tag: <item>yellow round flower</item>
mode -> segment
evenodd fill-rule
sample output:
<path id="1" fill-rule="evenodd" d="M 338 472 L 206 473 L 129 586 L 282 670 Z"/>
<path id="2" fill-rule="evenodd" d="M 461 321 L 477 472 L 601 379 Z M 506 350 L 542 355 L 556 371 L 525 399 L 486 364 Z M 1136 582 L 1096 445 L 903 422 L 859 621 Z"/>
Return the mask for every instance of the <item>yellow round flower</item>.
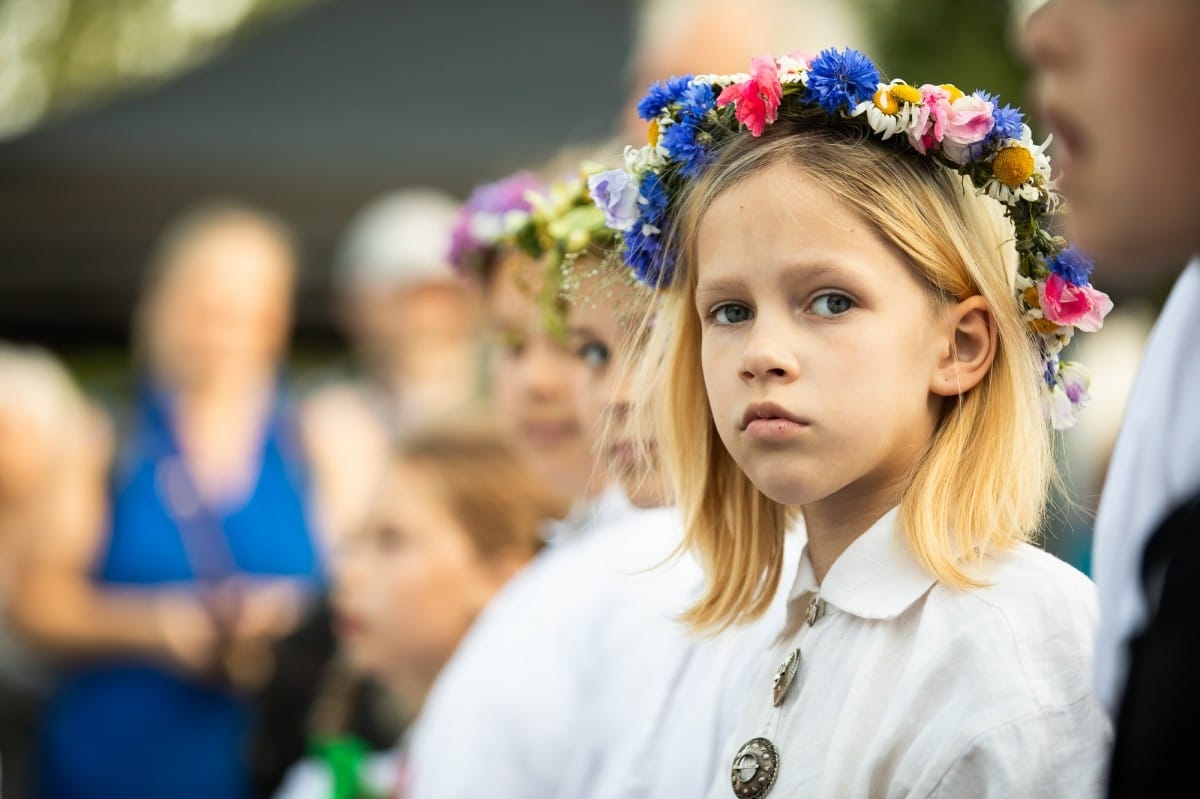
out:
<path id="1" fill-rule="evenodd" d="M 1029 326 L 1037 332 L 1046 335 L 1052 334 L 1059 329 L 1059 325 L 1045 318 L 1029 320 Z"/>
<path id="2" fill-rule="evenodd" d="M 993 162 L 993 173 L 1000 182 L 1011 188 L 1024 184 L 1034 172 L 1035 165 L 1033 155 L 1023 146 L 1011 146 L 1000 150 L 996 155 Z"/>
<path id="3" fill-rule="evenodd" d="M 900 110 L 900 105 L 898 101 L 891 91 L 886 87 L 881 87 L 876 92 L 873 99 L 875 107 L 885 114 L 892 116 L 896 115 Z"/>
<path id="4" fill-rule="evenodd" d="M 889 88 L 889 92 L 894 99 L 912 104 L 917 104 L 921 102 L 921 95 L 918 89 L 910 85 L 902 83 L 897 83 Z"/>
<path id="5" fill-rule="evenodd" d="M 660 127 L 657 120 L 651 120 L 648 126 L 647 135 L 647 139 L 650 147 L 657 147 L 661 133 Z"/>
<path id="6" fill-rule="evenodd" d="M 952 103 L 964 97 L 964 92 L 952 84 L 941 84 L 940 88 L 941 88 L 949 93 L 949 101 Z"/>

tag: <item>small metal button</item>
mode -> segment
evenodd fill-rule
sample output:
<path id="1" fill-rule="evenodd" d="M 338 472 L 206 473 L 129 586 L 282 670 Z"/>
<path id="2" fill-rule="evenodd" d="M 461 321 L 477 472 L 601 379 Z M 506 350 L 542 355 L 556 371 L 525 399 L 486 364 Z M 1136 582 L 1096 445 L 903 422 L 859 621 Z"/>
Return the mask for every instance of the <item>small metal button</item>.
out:
<path id="1" fill-rule="evenodd" d="M 774 677 L 773 684 L 773 703 L 776 707 L 780 706 L 786 697 L 796 675 L 801 655 L 800 648 L 795 648 L 780 666 Z"/>
<path id="2" fill-rule="evenodd" d="M 757 737 L 744 744 L 738 751 L 733 760 L 731 779 L 734 795 L 746 799 L 759 799 L 767 794 L 773 786 L 778 772 L 778 752 L 774 744 L 766 738 Z"/>
<path id="3" fill-rule="evenodd" d="M 824 614 L 826 610 L 826 602 L 818 597 L 814 596 L 808 606 L 806 614 L 806 620 L 809 626 L 813 626 Z"/>

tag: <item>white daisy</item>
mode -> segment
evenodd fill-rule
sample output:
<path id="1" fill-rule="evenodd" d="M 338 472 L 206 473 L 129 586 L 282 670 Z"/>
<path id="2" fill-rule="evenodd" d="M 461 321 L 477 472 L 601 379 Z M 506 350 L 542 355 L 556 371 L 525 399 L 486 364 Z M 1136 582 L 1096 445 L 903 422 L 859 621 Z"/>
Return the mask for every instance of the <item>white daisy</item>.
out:
<path id="1" fill-rule="evenodd" d="M 628 169 L 638 175 L 650 170 L 657 170 L 666 164 L 666 156 L 659 148 L 648 145 L 639 148 L 631 145 L 627 145 L 624 152 L 624 158 Z"/>
<path id="2" fill-rule="evenodd" d="M 1008 139 L 998 147 L 993 158 L 993 171 L 998 175 L 987 181 L 982 190 L 989 196 L 1008 205 L 1014 205 L 1020 200 L 1033 202 L 1049 195 L 1051 164 L 1046 151 L 1053 137 L 1049 136 L 1040 145 L 1033 142 L 1031 129 L 1023 124 L 1021 139 Z M 1024 182 L 1013 184 L 1012 177 L 1026 175 Z M 1010 181 L 1000 180 L 1004 173 L 1009 173 Z"/>
<path id="3" fill-rule="evenodd" d="M 724 87 L 738 83 L 742 83 L 750 80 L 752 76 L 747 73 L 734 73 L 730 74 L 710 74 L 698 75 L 693 78 L 693 83 L 707 83 Z"/>
<path id="4" fill-rule="evenodd" d="M 865 115 L 869 126 L 885 140 L 898 133 L 905 132 L 914 124 L 917 106 L 896 96 L 891 90 L 893 86 L 904 85 L 902 81 L 896 80 L 889 84 L 880 83 L 872 99 L 859 103 L 851 113 L 851 117 Z"/>

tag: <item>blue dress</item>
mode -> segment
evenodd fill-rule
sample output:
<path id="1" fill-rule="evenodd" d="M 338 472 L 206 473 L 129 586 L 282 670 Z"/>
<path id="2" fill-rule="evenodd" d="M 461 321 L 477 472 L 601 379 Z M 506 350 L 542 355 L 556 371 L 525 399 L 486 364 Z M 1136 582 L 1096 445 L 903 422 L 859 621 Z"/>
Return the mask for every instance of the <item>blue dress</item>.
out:
<path id="1" fill-rule="evenodd" d="M 51 702 L 43 721 L 38 774 L 42 799 L 242 799 L 250 796 L 245 737 L 252 721 L 253 703 L 226 687 L 191 680 L 152 661 L 131 659 L 91 663 L 66 676 Z M 125 440 L 114 475 L 109 539 L 94 573 L 97 582 L 111 586 L 195 583 L 233 574 L 291 576 L 311 580 L 315 589 L 322 582 L 321 565 L 310 522 L 308 488 L 288 416 L 281 402 L 276 404 L 262 437 L 261 470 L 247 500 L 236 508 L 181 509 L 170 475 L 182 463 L 166 399 L 145 389 L 138 396 L 131 435 Z"/>

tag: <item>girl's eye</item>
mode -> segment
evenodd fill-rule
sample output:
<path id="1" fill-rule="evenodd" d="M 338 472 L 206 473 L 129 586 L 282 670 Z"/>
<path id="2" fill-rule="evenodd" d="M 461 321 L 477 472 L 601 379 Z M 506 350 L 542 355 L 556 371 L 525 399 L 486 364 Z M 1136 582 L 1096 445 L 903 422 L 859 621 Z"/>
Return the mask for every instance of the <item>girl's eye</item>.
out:
<path id="1" fill-rule="evenodd" d="M 577 356 L 588 366 L 594 369 L 598 369 L 602 368 L 608 364 L 611 358 L 611 350 L 605 345 L 596 341 L 584 343 L 577 351 Z"/>
<path id="2" fill-rule="evenodd" d="M 819 316 L 837 316 L 848 312 L 854 305 L 854 301 L 849 297 L 843 294 L 829 293 L 815 297 L 811 306 L 813 313 Z"/>
<path id="3" fill-rule="evenodd" d="M 747 306 L 737 303 L 725 303 L 715 308 L 712 313 L 712 317 L 715 322 L 720 325 L 735 325 L 749 320 L 752 316 L 752 312 Z"/>

